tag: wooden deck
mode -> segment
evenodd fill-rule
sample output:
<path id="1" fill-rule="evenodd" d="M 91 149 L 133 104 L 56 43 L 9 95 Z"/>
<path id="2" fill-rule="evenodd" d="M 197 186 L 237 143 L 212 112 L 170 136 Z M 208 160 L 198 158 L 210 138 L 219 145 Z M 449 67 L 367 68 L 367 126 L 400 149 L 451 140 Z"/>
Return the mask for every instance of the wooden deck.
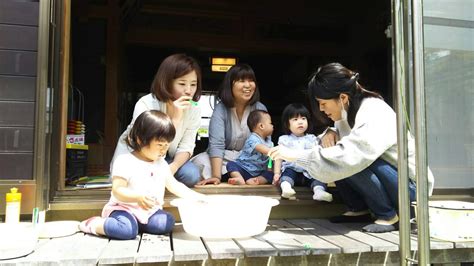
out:
<path id="1" fill-rule="evenodd" d="M 289 220 L 270 220 L 266 232 L 253 237 L 241 239 L 207 239 L 195 237 L 184 232 L 181 224 L 177 224 L 171 236 L 160 236 L 145 234 L 134 240 L 120 241 L 77 233 L 68 237 L 40 240 L 35 251 L 27 256 L 17 259 L 0 261 L 0 265 L 100 265 L 115 264 L 138 265 L 272 265 L 369 265 L 399 265 L 399 237 L 398 232 L 375 234 L 360 232 L 361 224 L 334 224 L 325 219 L 293 219 Z M 462 262 L 474 262 L 474 242 L 457 243 L 431 240 L 431 263 L 443 263 L 458 264 Z M 416 258 L 417 239 L 412 235 L 412 257 Z"/>

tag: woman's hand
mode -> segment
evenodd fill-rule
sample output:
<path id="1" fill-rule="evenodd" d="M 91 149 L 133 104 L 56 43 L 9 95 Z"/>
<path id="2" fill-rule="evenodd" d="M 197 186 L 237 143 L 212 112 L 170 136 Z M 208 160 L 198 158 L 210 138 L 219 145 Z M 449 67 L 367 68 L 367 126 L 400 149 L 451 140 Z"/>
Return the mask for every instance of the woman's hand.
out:
<path id="1" fill-rule="evenodd" d="M 176 126 L 180 125 L 185 110 L 191 107 L 191 102 L 189 101 L 193 98 L 192 97 L 183 95 L 176 100 L 171 103 L 172 104 L 167 111 L 167 113 L 170 117 L 171 118 L 174 125 Z"/>
<path id="2" fill-rule="evenodd" d="M 323 148 L 327 148 L 330 147 L 335 146 L 336 142 L 339 141 L 339 137 L 337 133 L 329 129 L 330 130 L 327 130 L 325 134 L 321 139 L 321 144 Z"/>
<path id="3" fill-rule="evenodd" d="M 159 203 L 154 197 L 148 196 L 141 196 L 140 198 L 139 196 L 138 202 L 137 202 L 139 206 L 145 210 L 148 210 L 152 208 L 157 204 L 159 204 Z"/>
<path id="4" fill-rule="evenodd" d="M 184 110 L 190 108 L 192 104 L 191 104 L 190 100 L 192 100 L 192 98 L 191 96 L 187 96 L 183 95 L 173 102 L 174 107 L 175 107 L 179 110 Z"/>
<path id="5" fill-rule="evenodd" d="M 284 160 L 288 162 L 293 162 L 297 160 L 298 157 L 299 159 L 298 152 L 300 150 L 293 150 L 281 145 L 271 148 L 267 155 L 273 160 Z"/>
<path id="6" fill-rule="evenodd" d="M 221 179 L 216 177 L 212 177 L 207 179 L 202 180 L 195 185 L 201 186 L 200 185 L 212 184 L 217 185 L 221 183 Z"/>

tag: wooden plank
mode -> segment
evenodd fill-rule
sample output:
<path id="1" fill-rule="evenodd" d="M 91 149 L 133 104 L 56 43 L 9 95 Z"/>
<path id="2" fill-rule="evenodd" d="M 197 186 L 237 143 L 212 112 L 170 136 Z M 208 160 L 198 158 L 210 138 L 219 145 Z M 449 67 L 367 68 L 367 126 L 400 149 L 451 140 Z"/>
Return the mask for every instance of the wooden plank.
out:
<path id="1" fill-rule="evenodd" d="M 233 239 L 217 239 L 203 238 L 204 245 L 205 245 L 209 254 L 212 259 L 231 259 L 240 258 L 244 257 L 244 252 L 236 243 Z"/>
<path id="2" fill-rule="evenodd" d="M 51 239 L 39 239 L 34 251 L 26 256 L 18 258 L 6 260 L 0 260 L 0 266 L 8 266 L 27 265 L 35 265 L 36 261 L 34 253 L 38 253 L 41 247 L 47 243 Z"/>
<path id="3" fill-rule="evenodd" d="M 29 260 L 35 264 L 44 265 L 60 265 L 61 258 L 69 256 L 68 255 L 74 247 L 75 243 L 79 238 L 84 237 L 84 233 L 77 233 L 73 235 L 60 238 L 56 238 L 52 239 L 41 246 L 35 250 L 36 251 L 29 256 Z"/>
<path id="4" fill-rule="evenodd" d="M 0 23 L 12 24 L 25 25 L 33 25 L 37 26 L 39 19 L 39 1 L 36 2 L 32 1 L 24 1 L 6 0 L 2 0 L 0 3 Z"/>
<path id="5" fill-rule="evenodd" d="M 295 219 L 297 220 L 292 220 L 292 223 L 300 227 L 306 231 L 319 237 L 341 248 L 343 253 L 350 253 L 369 252 L 372 248 L 368 245 L 363 243 L 341 235 L 331 230 L 327 229 L 308 220 Z"/>
<path id="6" fill-rule="evenodd" d="M 278 256 L 303 256 L 309 254 L 310 250 L 304 248 L 302 244 L 294 239 L 289 237 L 288 235 L 283 232 L 275 230 L 269 230 L 257 237 L 261 239 L 266 241 L 272 245 L 278 252 Z"/>
<path id="7" fill-rule="evenodd" d="M 99 256 L 103 248 L 107 243 L 109 239 L 94 236 L 86 235 L 82 233 L 77 233 L 73 235 L 65 237 L 52 239 L 40 247 L 35 250 L 35 252 L 28 256 L 30 263 L 47 264 L 47 265 L 52 264 L 54 265 L 59 264 L 65 264 L 78 265 L 76 264 L 89 265 L 96 264 Z"/>
<path id="8" fill-rule="evenodd" d="M 166 262 L 171 261 L 172 257 L 171 241 L 169 236 L 163 235 L 156 235 L 148 234 L 144 233 L 142 236 L 139 249 L 136 260 L 136 263 Z"/>
<path id="9" fill-rule="evenodd" d="M 15 76 L 1 75 L 0 78 L 0 100 L 5 101 L 3 100 L 24 101 L 31 101 L 29 102 L 35 101 L 36 89 L 36 77 Z"/>
<path id="10" fill-rule="evenodd" d="M 268 222 L 271 226 L 283 232 L 295 240 L 300 243 L 299 247 L 303 247 L 307 254 L 319 255 L 323 254 L 327 254 L 340 253 L 341 249 L 337 246 L 322 239 L 314 235 L 307 232 L 293 224 L 289 221 L 279 220 L 272 220 Z"/>
<path id="11" fill-rule="evenodd" d="M 33 153 L 0 153 L 0 180 L 33 180 Z"/>
<path id="12" fill-rule="evenodd" d="M 208 254 L 206 249 L 200 238 L 189 234 L 184 231 L 182 224 L 177 224 L 173 230 L 172 235 L 174 261 L 189 261 L 204 260 L 208 258 Z"/>
<path id="13" fill-rule="evenodd" d="M 375 237 L 376 237 L 395 244 L 399 245 L 400 240 L 399 239 L 399 235 L 397 234 L 393 234 L 392 232 L 378 233 L 369 233 L 365 233 Z M 344 225 L 350 228 L 357 230 L 361 230 L 363 226 L 367 225 L 366 224 L 360 223 L 345 223 Z M 411 249 L 412 251 L 416 250 L 417 241 L 410 240 L 411 242 Z"/>
<path id="14" fill-rule="evenodd" d="M 430 261 L 432 264 L 449 265 L 459 265 L 463 262 L 465 262 L 461 265 L 473 265 L 472 262 L 474 262 L 474 249 L 466 248 L 461 249 L 439 250 L 431 250 L 430 255 Z"/>
<path id="15" fill-rule="evenodd" d="M 35 119 L 34 121 L 35 115 L 35 102 L 8 102 L 0 102 L 0 126 L 4 126 L 13 127 L 17 126 L 26 127 L 34 127 Z"/>
<path id="16" fill-rule="evenodd" d="M 36 76 L 37 72 L 37 52 L 26 51 L 4 50 L 0 50 L 0 74 L 7 75 L 35 76 Z"/>
<path id="17" fill-rule="evenodd" d="M 70 250 L 69 248 L 67 252 L 63 253 L 59 256 L 59 264 L 84 265 L 93 265 L 97 264 L 99 258 L 103 250 L 107 245 L 109 241 L 107 238 L 80 233 L 77 233 L 73 239 L 71 239 L 72 244 Z"/>
<path id="18" fill-rule="evenodd" d="M 38 48 L 38 27 L 30 26 L 8 25 L 4 25 L 0 24 L 0 36 L 3 36 L 0 39 L 0 49 L 15 50 L 23 50 L 36 51 Z"/>
<path id="19" fill-rule="evenodd" d="M 138 236 L 132 240 L 110 240 L 108 244 L 103 250 L 103 251 L 99 258 L 99 265 L 108 264 L 134 264 L 140 242 L 140 236 Z"/>
<path id="20" fill-rule="evenodd" d="M 0 143 L 0 152 L 12 152 L 10 151 L 19 152 L 33 152 L 34 128 L 12 127 L 0 127 L 0 136 L 2 136 L 2 140 Z"/>
<path id="21" fill-rule="evenodd" d="M 278 255 L 278 251 L 271 245 L 264 240 L 259 238 L 259 236 L 255 236 L 255 237 L 244 238 L 240 238 L 234 239 L 236 242 L 244 252 L 246 257 L 265 257 L 276 256 Z"/>
<path id="22" fill-rule="evenodd" d="M 454 244 L 455 243 L 441 240 L 439 240 L 431 238 L 430 241 L 430 246 L 431 250 L 444 249 L 454 249 Z M 412 237 L 417 237 L 413 235 L 412 235 Z"/>
<path id="23" fill-rule="evenodd" d="M 456 242 L 454 243 L 455 247 L 455 248 L 459 249 L 464 248 L 474 248 L 474 241 L 469 241 L 471 242 Z"/>
<path id="24" fill-rule="evenodd" d="M 431 250 L 446 249 L 452 249 L 454 248 L 454 244 L 451 242 L 442 241 L 433 239 L 431 237 L 430 242 L 430 248 Z M 418 246 L 417 241 L 417 236 L 412 234 L 410 236 L 412 249 L 417 250 Z M 391 233 L 399 237 L 399 231 L 393 231 Z"/>
<path id="25" fill-rule="evenodd" d="M 399 251 L 398 245 L 381 239 L 345 226 L 342 224 L 332 223 L 328 220 L 324 219 L 311 219 L 310 221 L 314 222 L 319 225 L 343 235 L 371 246 L 373 252 Z"/>

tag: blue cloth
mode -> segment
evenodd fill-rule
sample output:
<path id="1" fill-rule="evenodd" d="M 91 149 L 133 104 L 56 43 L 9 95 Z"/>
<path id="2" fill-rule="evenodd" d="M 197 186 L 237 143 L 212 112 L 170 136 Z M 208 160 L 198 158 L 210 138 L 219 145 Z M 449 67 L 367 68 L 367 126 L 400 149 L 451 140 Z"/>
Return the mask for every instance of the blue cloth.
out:
<path id="1" fill-rule="evenodd" d="M 282 145 L 289 148 L 293 150 L 304 150 L 311 149 L 319 144 L 320 141 L 319 138 L 312 134 L 307 134 L 301 137 L 299 137 L 293 134 L 284 135 L 280 136 L 278 141 L 278 145 Z M 290 162 L 282 161 L 282 167 L 281 172 L 283 172 L 288 168 L 293 170 L 299 173 L 301 173 L 306 177 L 310 179 L 315 179 L 308 172 L 308 171 L 298 166 L 294 162 Z"/>
<path id="2" fill-rule="evenodd" d="M 246 171 L 253 176 L 258 176 L 262 172 L 267 169 L 269 157 L 259 152 L 255 149 L 257 145 L 262 144 L 270 148 L 274 146 L 270 136 L 266 140 L 262 139 L 257 133 L 252 133 L 247 139 L 238 158 L 236 159 L 236 163 L 240 165 Z"/>
<path id="3" fill-rule="evenodd" d="M 362 171 L 352 176 L 335 182 L 338 191 L 343 201 L 348 207 L 350 211 L 360 211 L 369 209 L 377 218 L 386 220 L 394 217 L 398 209 L 398 174 L 397 169 L 382 159 L 378 158 L 368 167 Z M 416 201 L 416 186 L 414 182 L 409 179 L 409 193 L 410 201 Z"/>
<path id="4" fill-rule="evenodd" d="M 245 180 L 247 180 L 251 178 L 259 176 L 263 176 L 267 181 L 268 183 L 272 183 L 273 181 L 273 172 L 271 172 L 267 170 L 262 171 L 262 172 L 255 176 L 254 176 L 249 173 L 238 164 L 235 162 L 233 162 L 232 161 L 227 163 L 226 167 L 229 174 L 230 173 L 236 171 L 240 173 L 244 179 Z M 227 175 L 226 180 L 231 176 Z"/>
<path id="5" fill-rule="evenodd" d="M 296 171 L 291 168 L 287 168 L 282 172 L 280 180 L 280 184 L 285 181 L 291 184 L 292 188 L 295 184 L 298 186 L 307 186 L 311 188 L 312 189 L 316 186 L 320 186 L 324 188 L 326 190 L 327 186 L 326 184 L 319 181 L 315 179 L 309 179 L 302 173 Z"/>
<path id="6" fill-rule="evenodd" d="M 171 233 L 175 223 L 175 218 L 169 213 L 160 209 L 150 217 L 147 224 L 142 224 L 131 214 L 126 211 L 117 210 L 112 212 L 108 218 L 104 221 L 104 231 L 107 237 L 114 239 L 123 240 L 135 239 L 139 232 L 161 235 Z"/>
<path id="7" fill-rule="evenodd" d="M 174 175 L 177 180 L 182 183 L 189 187 L 194 187 L 200 180 L 200 171 L 198 167 L 195 164 L 188 160 L 187 162 L 180 167 Z M 168 163 L 172 163 L 172 159 L 168 157 L 164 158 Z"/>

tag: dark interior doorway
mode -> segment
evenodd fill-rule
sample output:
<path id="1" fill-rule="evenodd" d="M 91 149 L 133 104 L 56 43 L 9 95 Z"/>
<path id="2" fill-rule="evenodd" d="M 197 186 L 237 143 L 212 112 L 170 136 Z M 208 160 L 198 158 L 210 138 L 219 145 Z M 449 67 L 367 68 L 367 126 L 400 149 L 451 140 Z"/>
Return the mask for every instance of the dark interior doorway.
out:
<path id="1" fill-rule="evenodd" d="M 160 0 L 138 0 L 134 1 L 119 1 L 120 61 L 120 76 L 117 115 L 119 122 L 117 131 L 121 132 L 130 122 L 135 102 L 141 95 L 149 92 L 149 86 L 160 63 L 168 54 L 183 52 L 197 58 L 203 70 L 203 90 L 216 92 L 224 74 L 210 71 L 210 56 L 235 56 L 239 62 L 249 63 L 255 70 L 261 93 L 261 101 L 267 106 L 275 124 L 274 141 L 280 134 L 280 114 L 286 105 L 293 102 L 308 103 L 305 94 L 305 86 L 309 75 L 320 65 L 336 61 L 360 73 L 360 81 L 369 89 L 376 90 L 382 94 L 388 103 L 392 104 L 391 81 L 391 42 L 384 32 L 390 24 L 390 1 L 278 1 L 266 1 Z M 73 86 L 78 88 L 85 96 L 85 123 L 88 127 L 87 142 L 92 143 L 100 142 L 104 128 L 106 65 L 105 67 L 107 1 L 73 1 L 72 36 L 72 68 Z"/>

